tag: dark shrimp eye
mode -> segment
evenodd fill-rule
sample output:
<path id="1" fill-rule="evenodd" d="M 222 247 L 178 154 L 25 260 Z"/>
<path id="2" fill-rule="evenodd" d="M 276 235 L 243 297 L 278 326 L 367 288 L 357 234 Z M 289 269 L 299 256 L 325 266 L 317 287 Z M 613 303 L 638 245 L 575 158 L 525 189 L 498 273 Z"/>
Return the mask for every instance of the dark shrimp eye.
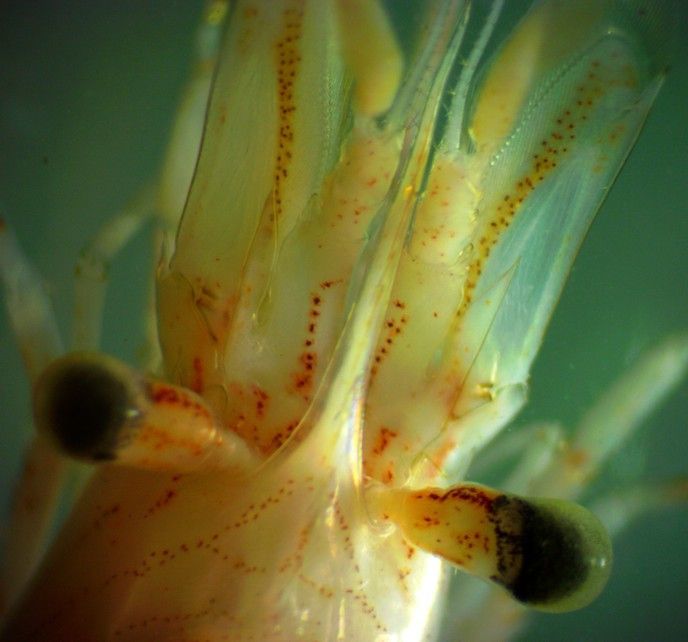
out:
<path id="1" fill-rule="evenodd" d="M 493 504 L 493 517 L 503 564 L 508 567 L 510 560 L 515 560 L 517 571 L 507 582 L 499 581 L 517 600 L 542 610 L 560 612 L 582 607 L 594 599 L 606 582 L 609 575 L 612 553 L 606 532 L 596 518 L 579 506 L 565 501 L 542 499 L 523 499 L 509 495 L 504 495 Z"/>
<path id="2" fill-rule="evenodd" d="M 72 355 L 54 362 L 38 380 L 34 394 L 34 415 L 38 429 L 50 435 L 65 453 L 75 457 L 98 461 L 112 460 L 121 441 L 123 429 L 136 412 L 130 390 L 118 369 L 101 357 L 86 355 Z"/>
<path id="3" fill-rule="evenodd" d="M 373 506 L 385 520 L 391 520 L 400 526 L 406 539 L 416 546 L 440 557 L 470 573 L 501 586 L 521 603 L 543 611 L 562 612 L 578 609 L 590 603 L 601 591 L 608 580 L 612 557 L 611 543 L 603 525 L 595 515 L 579 505 L 563 500 L 520 497 L 476 484 L 466 483 L 448 488 L 372 490 L 369 495 Z"/>
<path id="4" fill-rule="evenodd" d="M 102 354 L 75 353 L 53 361 L 37 379 L 34 389 L 34 416 L 37 429 L 65 455 L 95 464 L 102 462 L 151 470 L 171 470 L 180 471 L 229 469 L 242 470 L 256 465 L 248 448 L 239 438 L 226 433 L 222 425 L 202 398 L 187 389 L 142 375 L 116 359 Z"/>

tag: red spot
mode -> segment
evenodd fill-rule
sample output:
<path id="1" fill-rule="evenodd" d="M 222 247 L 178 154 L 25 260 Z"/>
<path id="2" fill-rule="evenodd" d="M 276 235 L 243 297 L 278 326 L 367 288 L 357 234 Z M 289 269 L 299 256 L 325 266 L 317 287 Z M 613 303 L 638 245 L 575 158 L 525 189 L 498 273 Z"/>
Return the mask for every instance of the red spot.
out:
<path id="1" fill-rule="evenodd" d="M 489 494 L 479 488 L 468 486 L 460 486 L 449 491 L 443 495 L 439 496 L 439 501 L 443 502 L 448 499 L 457 500 L 479 506 L 488 510 L 492 507 L 494 498 Z"/>
<path id="2" fill-rule="evenodd" d="M 161 385 L 154 388 L 151 397 L 154 402 L 161 404 L 165 403 L 174 404 L 180 401 L 180 397 L 177 391 L 173 388 L 167 386 Z"/>
<path id="3" fill-rule="evenodd" d="M 392 439 L 396 438 L 398 433 L 392 430 L 385 427 L 382 427 L 378 434 L 377 438 L 373 446 L 372 451 L 375 455 L 380 455 L 386 450 L 390 443 Z"/>
<path id="4" fill-rule="evenodd" d="M 255 399 L 255 412 L 258 418 L 262 418 L 265 414 L 269 400 L 269 396 L 263 389 L 258 386 L 254 385 L 252 391 L 253 395 Z"/>
<path id="5" fill-rule="evenodd" d="M 154 514 L 158 511 L 168 506 L 173 499 L 178 496 L 178 490 L 171 488 L 167 488 L 160 496 L 148 509 L 144 515 L 144 519 Z"/>
<path id="6" fill-rule="evenodd" d="M 203 389 L 204 372 L 203 364 L 201 358 L 197 356 L 193 360 L 193 364 L 194 376 L 190 388 L 199 394 Z"/>

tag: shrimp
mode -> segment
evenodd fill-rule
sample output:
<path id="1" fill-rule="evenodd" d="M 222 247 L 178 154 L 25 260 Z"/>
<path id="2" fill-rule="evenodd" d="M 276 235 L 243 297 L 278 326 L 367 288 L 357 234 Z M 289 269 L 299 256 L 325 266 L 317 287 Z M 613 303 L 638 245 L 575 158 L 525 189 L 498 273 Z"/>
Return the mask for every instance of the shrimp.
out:
<path id="1" fill-rule="evenodd" d="M 685 335 L 677 335 L 656 349 L 619 384 L 647 402 L 629 410 L 613 387 L 562 448 L 545 448 L 544 462 L 496 488 L 468 481 L 483 459 L 510 448 L 495 440 L 526 402 L 531 366 L 582 238 L 627 153 L 663 81 L 668 53 L 660 35 L 670 17 L 615 3 L 539 2 L 504 36 L 502 2 L 487 8 L 460 2 L 429 3 L 416 11 L 416 33 L 402 46 L 394 16 L 375 2 L 210 3 L 201 33 L 218 38 L 222 13 L 229 13 L 222 44 L 201 52 L 159 181 L 143 187 L 126 210 L 104 227 L 79 260 L 73 339 L 67 354 L 39 278 L 7 229 L 0 238 L 9 312 L 32 381 L 35 436 L 30 451 L 47 519 L 76 460 L 87 463 L 86 481 L 65 524 L 36 569 L 45 526 L 20 521 L 35 538 L 18 538 L 27 562 L 10 565 L 19 585 L 34 577 L 12 606 L 5 639 L 399 639 L 432 639 L 437 634 L 452 565 L 491 583 L 482 608 L 518 601 L 536 609 L 559 611 L 584 607 L 604 588 L 611 561 L 610 542 L 598 517 L 573 503 L 620 439 L 681 380 L 688 358 Z M 146 305 L 147 357 L 137 369 L 99 351 L 105 266 L 148 220 L 162 249 L 155 274 L 157 303 Z M 468 632 L 482 613 L 479 606 L 457 624 Z M 528 458 L 541 441 L 533 438 L 520 446 Z M 206 113 L 205 107 L 214 56 L 218 58 Z M 559 443 L 557 430 L 544 431 L 544 442 Z M 37 485 L 29 474 L 19 493 Z"/>

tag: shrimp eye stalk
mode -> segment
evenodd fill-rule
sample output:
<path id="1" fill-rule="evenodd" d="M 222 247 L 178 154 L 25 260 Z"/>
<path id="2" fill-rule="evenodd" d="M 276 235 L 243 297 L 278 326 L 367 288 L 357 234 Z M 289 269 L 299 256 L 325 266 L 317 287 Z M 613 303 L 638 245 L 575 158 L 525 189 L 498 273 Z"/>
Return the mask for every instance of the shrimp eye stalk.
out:
<path id="1" fill-rule="evenodd" d="M 34 417 L 37 429 L 67 456 L 94 464 L 109 463 L 146 469 L 186 472 L 220 469 L 246 469 L 252 462 L 252 456 L 243 443 L 232 433 L 227 432 L 200 397 L 186 389 L 143 376 L 117 360 L 100 354 L 74 353 L 53 361 L 37 380 L 34 391 Z"/>
<path id="2" fill-rule="evenodd" d="M 371 492 L 373 509 L 383 518 L 396 524 L 410 543 L 428 552 L 439 556 L 465 571 L 502 587 L 521 603 L 541 611 L 564 612 L 579 609 L 593 601 L 605 586 L 610 574 L 612 553 L 610 540 L 602 524 L 591 512 L 579 505 L 564 500 L 523 498 L 474 484 L 463 484 L 447 489 L 431 488 L 419 490 L 376 490 Z"/>

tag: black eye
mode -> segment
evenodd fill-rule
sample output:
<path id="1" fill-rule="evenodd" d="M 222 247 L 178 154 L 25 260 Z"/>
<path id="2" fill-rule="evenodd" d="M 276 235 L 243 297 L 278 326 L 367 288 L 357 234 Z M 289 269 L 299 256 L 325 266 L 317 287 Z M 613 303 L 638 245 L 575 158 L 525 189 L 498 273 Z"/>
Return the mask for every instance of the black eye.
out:
<path id="1" fill-rule="evenodd" d="M 507 495 L 496 501 L 493 510 L 502 562 L 508 566 L 513 559 L 519 571 L 504 587 L 519 601 L 543 610 L 554 611 L 566 611 L 586 605 L 599 593 L 608 578 L 611 561 L 611 547 L 603 527 L 594 516 L 575 504 L 558 500 L 534 499 L 526 500 Z"/>
<path id="2" fill-rule="evenodd" d="M 120 374 L 103 358 L 70 356 L 53 363 L 37 382 L 34 399 L 34 411 L 37 427 L 44 432 L 48 432 L 66 453 L 75 457 L 98 461 L 110 460 L 115 457 L 115 452 L 122 439 L 122 430 L 135 412 L 129 389 Z"/>

